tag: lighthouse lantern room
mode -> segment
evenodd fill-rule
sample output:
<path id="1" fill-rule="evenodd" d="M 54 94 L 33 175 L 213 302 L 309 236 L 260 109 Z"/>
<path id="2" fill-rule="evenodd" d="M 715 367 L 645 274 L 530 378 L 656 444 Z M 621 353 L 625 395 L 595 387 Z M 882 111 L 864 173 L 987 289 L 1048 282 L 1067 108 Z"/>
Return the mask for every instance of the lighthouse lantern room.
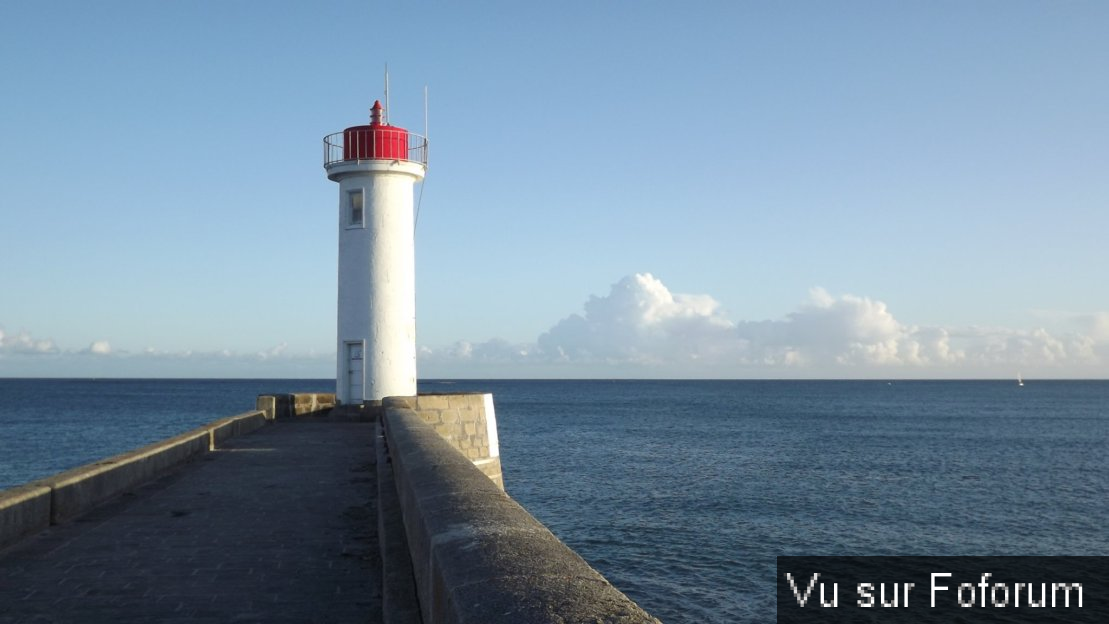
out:
<path id="1" fill-rule="evenodd" d="M 388 124 L 382 104 L 376 100 L 371 110 L 369 125 L 354 126 L 324 138 L 324 165 L 328 178 L 339 183 L 338 232 L 337 386 L 336 397 L 341 405 L 361 405 L 366 401 L 379 401 L 386 396 L 413 396 L 416 392 L 414 213 L 413 206 L 414 184 L 424 179 L 427 163 L 427 138 Z"/>

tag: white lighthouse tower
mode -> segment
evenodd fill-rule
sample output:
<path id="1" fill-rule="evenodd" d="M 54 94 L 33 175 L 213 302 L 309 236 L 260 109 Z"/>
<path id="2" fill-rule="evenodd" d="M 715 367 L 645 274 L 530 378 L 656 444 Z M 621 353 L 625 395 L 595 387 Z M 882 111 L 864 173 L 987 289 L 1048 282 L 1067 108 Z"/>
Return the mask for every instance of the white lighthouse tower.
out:
<path id="1" fill-rule="evenodd" d="M 427 139 L 389 124 L 380 102 L 373 103 L 369 125 L 351 127 L 325 138 L 325 168 L 329 179 L 339 183 L 339 211 L 337 349 L 337 400 L 344 405 L 362 405 L 364 401 L 379 401 L 386 396 L 411 396 L 416 395 L 415 283 L 413 192 L 415 183 L 424 178 L 427 161 Z"/>

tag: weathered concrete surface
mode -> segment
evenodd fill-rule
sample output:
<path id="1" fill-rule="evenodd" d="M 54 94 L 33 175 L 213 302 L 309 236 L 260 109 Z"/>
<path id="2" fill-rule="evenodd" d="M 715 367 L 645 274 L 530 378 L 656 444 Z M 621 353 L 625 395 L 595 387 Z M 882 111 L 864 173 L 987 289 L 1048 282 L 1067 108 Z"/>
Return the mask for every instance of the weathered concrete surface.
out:
<path id="1" fill-rule="evenodd" d="M 56 524 L 72 518 L 144 482 L 197 455 L 208 452 L 211 444 L 211 431 L 201 429 L 182 434 L 150 445 L 97 462 L 79 467 L 36 481 L 31 484 L 48 486 L 52 489 L 51 512 L 51 523 Z"/>
<path id="2" fill-rule="evenodd" d="M 328 415 L 336 405 L 335 393 L 286 393 L 288 394 L 259 395 L 256 400 L 256 409 L 263 411 L 270 420 L 296 417 L 300 416 L 319 417 Z"/>
<path id="3" fill-rule="evenodd" d="M 277 401 L 277 397 L 273 395 L 258 395 L 256 399 L 256 410 L 263 412 L 267 420 L 274 420 L 276 417 Z"/>
<path id="4" fill-rule="evenodd" d="M 412 409 L 386 407 L 384 421 L 424 624 L 556 624 L 598 622 L 609 624 L 645 624 L 658 622 L 613 586 L 496 485 Z"/>
<path id="5" fill-rule="evenodd" d="M 291 395 L 291 410 L 293 416 L 312 415 L 323 415 L 336 405 L 335 393 L 295 393 Z"/>
<path id="6" fill-rule="evenodd" d="M 210 448 L 214 449 L 222 446 L 228 438 L 245 435 L 265 426 L 267 422 L 266 414 L 262 411 L 254 411 L 221 419 L 209 424 L 205 427 L 211 432 Z"/>
<path id="7" fill-rule="evenodd" d="M 496 421 L 491 393 L 442 393 L 403 397 L 387 397 L 380 402 L 385 409 L 406 409 L 416 413 L 456 450 L 468 459 L 503 490 L 504 484 L 496 432 Z"/>
<path id="8" fill-rule="evenodd" d="M 69 522 L 22 541 L 0 552 L 0 623 L 33 622 L 184 622 L 195 623 L 252 622 L 380 622 L 380 561 L 377 554 L 373 425 L 354 423 L 279 421 L 250 435 L 229 440 L 223 449 L 201 455 L 197 460 Z"/>
<path id="9" fill-rule="evenodd" d="M 0 549 L 29 535 L 46 529 L 50 525 L 51 502 L 51 491 L 49 487 L 38 485 L 25 485 L 0 492 Z"/>
<path id="10" fill-rule="evenodd" d="M 375 434 L 377 485 L 378 531 L 382 564 L 382 611 L 384 624 L 421 624 L 421 620 L 413 569 L 399 501 L 395 485 L 393 472 L 380 423 L 375 425 Z"/>
<path id="11" fill-rule="evenodd" d="M 48 511 L 50 524 L 57 524 L 80 515 L 120 494 L 152 479 L 182 463 L 215 448 L 229 438 L 251 432 L 265 425 L 267 421 L 263 412 L 253 411 L 218 420 L 188 432 L 130 451 L 37 480 L 24 487 L 46 487 L 50 492 Z M 12 513 L 0 514 L 0 545 L 9 544 L 27 532 L 20 532 L 21 525 L 4 520 Z M 5 499 L 4 493 L 0 493 L 0 502 Z"/>

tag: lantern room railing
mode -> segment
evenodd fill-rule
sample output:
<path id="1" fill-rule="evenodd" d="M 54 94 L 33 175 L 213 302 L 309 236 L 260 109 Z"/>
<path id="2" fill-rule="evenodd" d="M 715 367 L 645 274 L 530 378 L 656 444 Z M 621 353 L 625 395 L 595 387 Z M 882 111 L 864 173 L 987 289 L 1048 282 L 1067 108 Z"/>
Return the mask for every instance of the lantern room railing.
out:
<path id="1" fill-rule="evenodd" d="M 428 159 L 428 142 L 425 137 L 405 130 L 393 130 L 385 128 L 359 128 L 331 134 L 324 138 L 324 167 L 345 161 L 384 160 L 405 160 L 427 165 Z"/>

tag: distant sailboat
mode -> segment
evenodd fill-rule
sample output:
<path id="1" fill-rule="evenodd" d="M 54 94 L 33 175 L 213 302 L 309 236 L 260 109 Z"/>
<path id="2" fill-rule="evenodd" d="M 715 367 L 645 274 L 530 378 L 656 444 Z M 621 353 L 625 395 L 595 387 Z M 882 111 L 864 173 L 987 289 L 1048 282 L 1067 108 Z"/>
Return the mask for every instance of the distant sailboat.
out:
<path id="1" fill-rule="evenodd" d="M 1018 371 L 1018 377 L 1017 382 L 1018 380 L 1018 386 L 1023 387 L 1024 383 L 1021 375 Z"/>

